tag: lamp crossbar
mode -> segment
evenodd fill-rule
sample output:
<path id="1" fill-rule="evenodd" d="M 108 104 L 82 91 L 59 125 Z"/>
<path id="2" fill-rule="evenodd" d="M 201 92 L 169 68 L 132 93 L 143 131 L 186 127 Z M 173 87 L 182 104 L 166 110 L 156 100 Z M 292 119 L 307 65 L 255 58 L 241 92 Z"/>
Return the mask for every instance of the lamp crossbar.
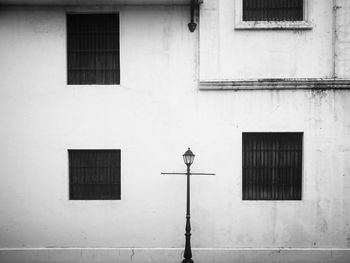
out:
<path id="1" fill-rule="evenodd" d="M 173 172 L 175 173 L 169 173 L 163 172 L 160 174 L 165 175 L 187 175 L 187 173 L 179 173 Z M 214 173 L 190 173 L 190 175 L 206 175 L 213 176 L 216 174 Z"/>

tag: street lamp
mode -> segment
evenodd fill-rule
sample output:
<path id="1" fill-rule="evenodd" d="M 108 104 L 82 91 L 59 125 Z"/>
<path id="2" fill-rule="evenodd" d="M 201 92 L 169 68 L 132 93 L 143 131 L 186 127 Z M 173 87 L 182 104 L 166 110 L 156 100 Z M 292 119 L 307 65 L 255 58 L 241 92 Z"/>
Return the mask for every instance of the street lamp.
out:
<path id="1" fill-rule="evenodd" d="M 191 220 L 190 209 L 190 176 L 191 172 L 190 167 L 194 160 L 194 156 L 195 156 L 189 147 L 188 146 L 188 150 L 181 156 L 184 158 L 184 161 L 187 166 L 187 195 L 186 216 L 186 229 L 185 227 L 186 232 L 185 234 L 186 240 L 184 257 L 185 259 L 181 262 L 184 263 L 193 263 L 192 257 L 191 244 L 191 225 L 190 218 Z"/>
<path id="2" fill-rule="evenodd" d="M 183 263 L 193 263 L 192 256 L 191 245 L 190 241 L 191 237 L 190 213 L 190 177 L 194 175 L 216 175 L 212 173 L 191 173 L 190 170 L 190 166 L 192 165 L 195 156 L 189 147 L 188 149 L 183 155 L 183 160 L 187 167 L 187 172 L 185 173 L 173 173 L 163 172 L 160 174 L 169 175 L 186 175 L 187 177 L 187 199 L 186 212 L 185 243 L 184 258 L 182 262 Z"/>
<path id="3" fill-rule="evenodd" d="M 192 257 L 191 244 L 190 242 L 191 236 L 190 213 L 190 166 L 192 165 L 195 156 L 189 147 L 188 149 L 183 155 L 184 163 L 186 164 L 187 168 L 187 196 L 186 217 L 186 224 L 185 231 L 186 229 L 185 236 L 185 245 L 184 258 L 183 263 L 193 263 Z"/>

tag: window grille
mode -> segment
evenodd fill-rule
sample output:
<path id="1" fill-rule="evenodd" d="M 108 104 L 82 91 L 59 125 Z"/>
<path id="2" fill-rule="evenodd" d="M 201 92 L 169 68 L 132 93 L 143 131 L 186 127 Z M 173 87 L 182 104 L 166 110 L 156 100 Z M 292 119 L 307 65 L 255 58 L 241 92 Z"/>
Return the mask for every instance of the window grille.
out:
<path id="1" fill-rule="evenodd" d="M 303 21 L 303 11 L 304 0 L 243 0 L 243 21 Z"/>
<path id="2" fill-rule="evenodd" d="M 120 84 L 120 66 L 119 43 L 119 14 L 67 14 L 67 48 L 68 52 L 67 56 L 68 66 L 68 84 Z"/>
<path id="3" fill-rule="evenodd" d="M 302 133 L 243 133 L 243 188 L 243 200 L 301 200 L 302 174 Z"/>
<path id="4" fill-rule="evenodd" d="M 69 196 L 70 200 L 120 200 L 121 196 L 121 170 L 120 165 L 121 155 L 120 150 L 68 150 L 69 158 Z"/>

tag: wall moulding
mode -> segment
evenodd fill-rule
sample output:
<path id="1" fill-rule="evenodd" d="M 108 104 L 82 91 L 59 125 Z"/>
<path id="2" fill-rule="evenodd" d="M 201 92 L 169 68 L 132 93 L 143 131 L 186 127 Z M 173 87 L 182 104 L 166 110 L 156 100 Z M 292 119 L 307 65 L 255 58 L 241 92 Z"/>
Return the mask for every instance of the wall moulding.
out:
<path id="1" fill-rule="evenodd" d="M 323 79 L 314 79 L 306 78 L 304 79 L 262 79 L 240 80 L 203 80 L 199 82 L 199 89 L 202 90 L 283 90 L 306 89 L 320 89 L 324 90 L 329 89 L 339 89 L 350 90 L 350 79 L 331 79 L 327 78 Z"/>
<path id="2" fill-rule="evenodd" d="M 189 5 L 191 2 L 191 0 L 29 0 L 0 0 L 0 4 L 9 5 L 68 5 L 72 6 L 83 5 L 81 6 L 88 5 Z"/>
<path id="3" fill-rule="evenodd" d="M 74 262 L 111 262 L 130 263 L 134 262 L 153 263 L 161 263 L 165 262 L 172 263 L 176 263 L 181 261 L 183 252 L 183 248 L 57 248 L 29 249 L 19 248 L 18 250 L 10 249 L 6 249 L 0 250 L 0 261 L 10 263 L 24 262 L 28 263 L 47 262 L 57 262 L 61 263 Z M 284 262 L 288 263 L 297 262 L 317 263 L 319 262 L 348 263 L 350 252 L 349 248 L 257 248 L 193 248 L 193 254 L 195 262 L 212 263 L 214 257 L 216 263 L 237 262 L 248 262 L 252 263 L 269 262 Z"/>

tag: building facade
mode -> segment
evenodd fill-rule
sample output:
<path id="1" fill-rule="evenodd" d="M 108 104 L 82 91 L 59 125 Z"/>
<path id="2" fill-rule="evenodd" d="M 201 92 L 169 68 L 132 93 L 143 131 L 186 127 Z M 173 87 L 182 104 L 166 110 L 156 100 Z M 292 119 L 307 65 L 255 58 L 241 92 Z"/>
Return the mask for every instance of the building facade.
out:
<path id="1" fill-rule="evenodd" d="M 195 4 L 193 20 L 198 26 L 193 33 L 189 31 L 188 24 L 191 18 L 190 0 L 107 0 L 51 1 L 0 0 L 0 75 L 0 157 L 0 262 L 180 262 L 183 258 L 186 191 L 186 178 L 181 176 L 164 176 L 161 172 L 185 172 L 182 156 L 189 146 L 196 155 L 192 168 L 194 172 L 214 172 L 215 176 L 193 177 L 191 188 L 192 239 L 193 261 L 199 262 L 348 262 L 350 257 L 350 4 L 345 0 L 303 0 L 290 11 L 269 11 L 269 5 L 262 7 L 253 1 L 235 0 L 205 0 Z M 79 182 L 84 167 L 92 163 L 100 168 L 110 166 L 106 159 L 114 163 L 118 180 L 113 183 L 116 190 L 80 188 L 74 184 L 95 184 L 94 178 Z M 88 17 L 84 26 L 78 23 L 84 15 Z M 104 58 L 93 53 L 97 49 L 105 54 Z M 84 162 L 103 153 L 107 156 Z M 294 145 L 288 134 L 298 137 Z M 91 40 L 78 37 L 90 33 Z M 273 147 L 277 145 L 285 145 L 284 151 Z M 94 167 L 91 176 L 100 173 Z M 107 29 L 102 37 L 99 28 Z M 110 15 L 111 20 L 105 21 L 105 15 Z"/>

